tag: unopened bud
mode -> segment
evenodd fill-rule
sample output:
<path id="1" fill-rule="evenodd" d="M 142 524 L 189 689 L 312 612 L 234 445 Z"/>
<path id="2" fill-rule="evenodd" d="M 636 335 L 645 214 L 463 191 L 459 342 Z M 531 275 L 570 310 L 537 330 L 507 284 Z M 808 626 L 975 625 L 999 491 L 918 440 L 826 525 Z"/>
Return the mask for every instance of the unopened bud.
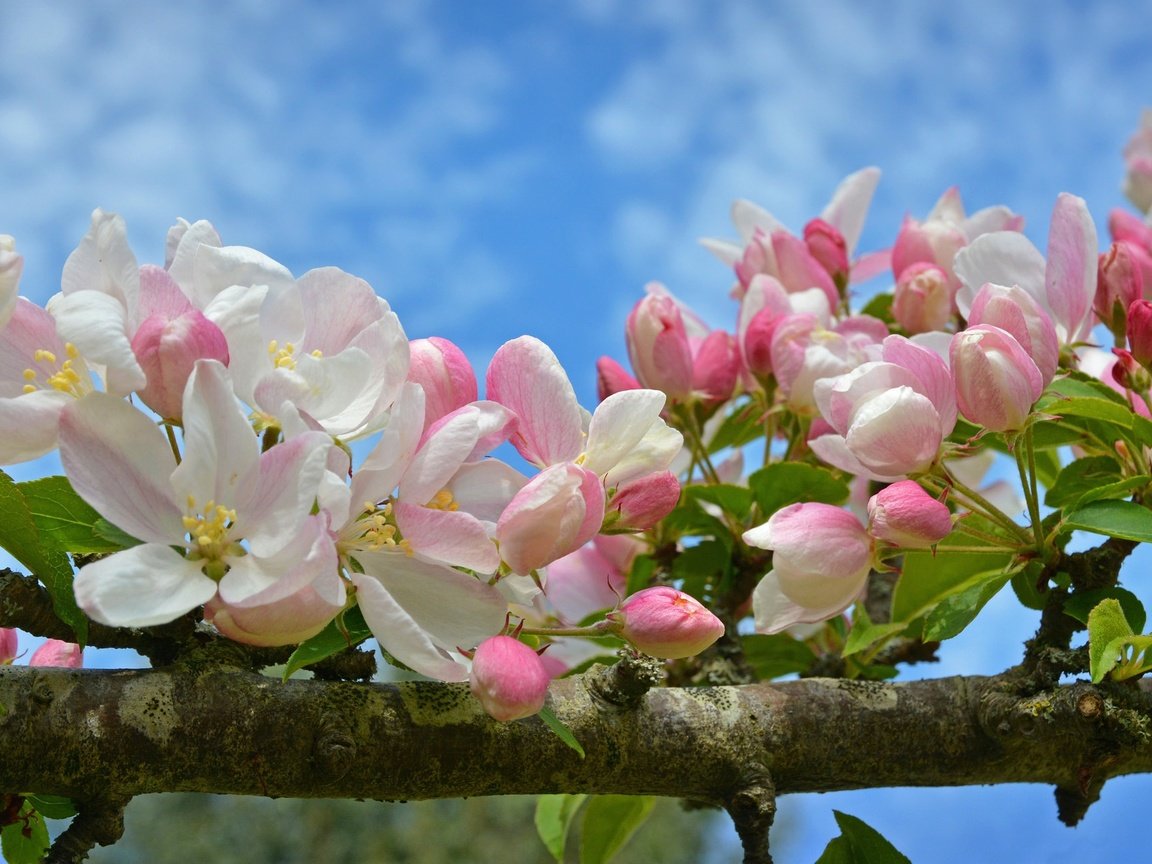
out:
<path id="1" fill-rule="evenodd" d="M 715 615 L 692 596 L 669 586 L 655 586 L 640 591 L 627 598 L 616 611 L 610 613 L 609 618 L 619 626 L 618 633 L 640 651 L 658 658 L 675 659 L 693 656 L 713 644 L 724 632 L 724 625 Z"/>
<path id="2" fill-rule="evenodd" d="M 500 635 L 487 639 L 478 646 L 473 656 L 470 677 L 470 689 L 488 714 L 500 722 L 508 722 L 537 714 L 544 704 L 550 679 L 539 656 L 530 647 L 512 637 Z"/>
<path id="3" fill-rule="evenodd" d="M 951 532 L 952 526 L 951 515 L 946 505 L 930 496 L 915 481 L 903 480 L 892 484 L 871 497 L 867 505 L 868 517 L 868 529 L 873 536 L 899 547 L 911 549 L 929 547 L 941 540 Z"/>

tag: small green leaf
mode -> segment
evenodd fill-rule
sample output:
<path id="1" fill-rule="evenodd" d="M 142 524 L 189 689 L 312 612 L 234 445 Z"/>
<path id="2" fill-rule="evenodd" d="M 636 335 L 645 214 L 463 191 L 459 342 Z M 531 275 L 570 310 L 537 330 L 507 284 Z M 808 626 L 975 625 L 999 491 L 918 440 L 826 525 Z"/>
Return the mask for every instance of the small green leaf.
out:
<path id="1" fill-rule="evenodd" d="M 76 815 L 77 811 L 71 799 L 62 796 L 31 794 L 25 797 L 31 805 L 44 817 L 52 819 L 66 819 Z"/>
<path id="2" fill-rule="evenodd" d="M 570 729 L 548 708 L 544 707 L 539 712 L 540 717 L 554 734 L 559 738 L 571 749 L 576 752 L 581 759 L 585 758 L 585 751 Z"/>
<path id="3" fill-rule="evenodd" d="M 94 533 L 101 538 L 118 549 L 126 549 L 142 544 L 142 541 L 130 535 L 101 517 L 94 525 Z"/>
<path id="4" fill-rule="evenodd" d="M 15 822 L 4 827 L 0 833 L 0 850 L 8 864 L 39 864 L 49 847 L 49 835 L 43 817 L 26 801 L 21 809 L 19 818 Z M 27 829 L 28 835 L 24 833 Z"/>
<path id="5" fill-rule="evenodd" d="M 76 604 L 72 588 L 73 572 L 66 553 L 49 538 L 43 537 L 29 509 L 28 504 L 19 487 L 6 473 L 0 471 L 0 545 L 37 577 L 51 596 L 55 613 L 65 623 L 71 627 L 81 645 L 87 643 L 88 621 Z"/>
<path id="6" fill-rule="evenodd" d="M 807 669 L 815 658 L 815 654 L 808 645 L 785 633 L 770 635 L 748 635 L 740 637 L 745 658 L 761 680 L 768 680 L 787 674 L 801 672 Z"/>
<path id="7" fill-rule="evenodd" d="M 1105 599 L 1117 599 L 1132 632 L 1142 632 L 1146 623 L 1146 611 L 1142 603 L 1136 595 L 1126 589 L 1118 587 L 1111 587 L 1073 594 L 1064 603 L 1064 613 L 1087 625 L 1090 611 Z"/>
<path id="8" fill-rule="evenodd" d="M 319 633 L 298 646 L 289 658 L 284 670 L 283 680 L 287 680 L 297 671 L 345 649 L 358 644 L 372 635 L 358 606 L 354 606 L 344 612 L 332 621 Z"/>
<path id="9" fill-rule="evenodd" d="M 1071 398 L 1047 398 L 1040 400 L 1035 410 L 1046 413 L 1057 415 L 1063 418 L 1072 417 L 1083 417 L 1116 425 L 1126 429 L 1131 427 L 1134 414 L 1130 407 L 1105 398 L 1087 397 L 1075 397 Z"/>
<path id="10" fill-rule="evenodd" d="M 1112 500 L 1094 501 L 1065 514 L 1064 519 L 1064 528 L 1071 530 L 1083 530 L 1102 535 L 1141 542 L 1152 542 L 1152 512 L 1145 507 L 1130 501 Z"/>
<path id="11" fill-rule="evenodd" d="M 628 574 L 626 595 L 630 595 L 651 585 L 651 579 L 656 567 L 654 559 L 649 555 L 640 554 L 634 559 Z"/>
<path id="12" fill-rule="evenodd" d="M 1093 682 L 1098 683 L 1119 663 L 1121 651 L 1124 642 L 1134 635 L 1118 600 L 1111 598 L 1100 601 L 1088 616 L 1090 670 Z"/>
<path id="13" fill-rule="evenodd" d="M 17 484 L 42 537 L 52 542 L 66 552 L 77 554 L 103 554 L 119 551 L 122 547 L 111 543 L 96 533 L 93 526 L 101 519 L 100 515 L 75 492 L 66 476 L 56 475 Z"/>
<path id="14" fill-rule="evenodd" d="M 849 492 L 848 485 L 830 470 L 797 462 L 782 462 L 772 464 L 753 473 L 747 480 L 760 510 L 761 516 L 766 519 L 782 507 L 798 502 L 817 502 L 833 504 L 841 504 L 847 500 Z"/>
<path id="15" fill-rule="evenodd" d="M 842 834 L 830 842 L 816 864 L 911 864 L 910 860 L 896 849 L 893 845 L 878 832 L 856 817 L 834 810 L 833 813 Z"/>
<path id="16" fill-rule="evenodd" d="M 535 813 L 535 823 L 538 835 L 558 864 L 563 864 L 566 843 L 571 824 L 579 809 L 588 796 L 581 794 L 538 795 Z"/>
<path id="17" fill-rule="evenodd" d="M 649 816 L 655 803 L 655 797 L 642 796 L 601 795 L 592 797 L 588 804 L 582 825 L 581 864 L 606 864 L 626 843 Z"/>
<path id="18" fill-rule="evenodd" d="M 875 624 L 871 621 L 863 604 L 859 603 L 854 607 L 852 628 L 843 647 L 842 656 L 847 657 L 870 647 L 879 641 L 901 632 L 907 628 L 908 622 L 892 622 L 880 624 Z"/>
<path id="19" fill-rule="evenodd" d="M 683 493 L 686 497 L 694 500 L 703 501 L 713 504 L 740 520 L 746 518 L 751 507 L 752 501 L 752 493 L 749 488 L 730 484 L 694 484 L 684 487 Z"/>
<path id="20" fill-rule="evenodd" d="M 894 324 L 894 318 L 892 312 L 892 307 L 894 296 L 892 293 L 878 293 L 865 305 L 860 314 L 877 318 L 883 321 L 890 326 Z"/>
<path id="21" fill-rule="evenodd" d="M 1122 478 L 1121 465 L 1111 456 L 1095 456 L 1075 460 L 1061 470 L 1054 484 L 1046 493 L 1044 502 L 1048 507 L 1058 508 L 1073 503 L 1082 495 L 1102 485 L 1114 483 Z"/>
<path id="22" fill-rule="evenodd" d="M 740 447 L 755 440 L 765 434 L 761 419 L 763 410 L 752 401 L 748 401 L 738 406 L 727 415 L 708 444 L 708 452 L 712 454 L 729 447 Z"/>
<path id="23" fill-rule="evenodd" d="M 1007 584 L 1009 577 L 1005 574 L 993 576 L 941 601 L 925 618 L 923 638 L 926 641 L 943 641 L 959 635 L 975 618 L 986 604 Z"/>

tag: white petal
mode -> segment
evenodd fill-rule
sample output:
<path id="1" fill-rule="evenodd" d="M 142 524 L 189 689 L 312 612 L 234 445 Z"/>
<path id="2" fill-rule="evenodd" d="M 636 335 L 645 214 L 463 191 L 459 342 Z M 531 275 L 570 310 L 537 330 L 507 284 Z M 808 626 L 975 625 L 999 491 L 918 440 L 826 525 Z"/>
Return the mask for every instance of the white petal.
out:
<path id="1" fill-rule="evenodd" d="M 75 579 L 74 588 L 78 604 L 92 619 L 107 625 L 121 627 L 143 627 L 166 623 L 210 600 L 216 593 L 216 583 L 201 572 L 200 564 L 187 560 L 168 546 L 145 543 L 84 566 Z"/>

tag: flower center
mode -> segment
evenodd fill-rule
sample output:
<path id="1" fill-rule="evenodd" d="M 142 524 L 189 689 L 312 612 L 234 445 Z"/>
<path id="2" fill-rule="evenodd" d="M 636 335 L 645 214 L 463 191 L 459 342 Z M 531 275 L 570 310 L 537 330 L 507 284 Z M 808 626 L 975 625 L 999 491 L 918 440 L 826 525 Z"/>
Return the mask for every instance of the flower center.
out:
<path id="1" fill-rule="evenodd" d="M 297 364 L 296 357 L 297 348 L 293 342 L 285 342 L 282 347 L 278 341 L 274 339 L 269 342 L 268 352 L 274 366 L 279 369 L 295 370 Z M 321 358 L 324 354 L 319 348 L 308 353 L 315 358 Z"/>
<path id="2" fill-rule="evenodd" d="M 455 500 L 451 491 L 446 488 L 436 493 L 430 501 L 425 506 L 430 509 L 453 512 L 459 510 L 459 504 Z"/>
<path id="3" fill-rule="evenodd" d="M 227 570 L 226 558 L 242 556 L 246 552 L 239 543 L 230 539 L 229 534 L 236 521 L 236 511 L 209 500 L 203 508 L 198 508 L 194 497 L 190 495 L 187 500 L 186 514 L 182 521 L 188 537 L 189 560 L 205 560 L 205 574 L 219 581 Z"/>
<path id="4" fill-rule="evenodd" d="M 384 549 L 397 548 L 402 550 L 410 557 L 414 552 L 409 542 L 400 536 L 393 514 L 393 508 L 390 501 L 378 505 L 372 502 L 364 502 L 364 515 L 356 524 L 361 527 L 361 532 L 354 545 L 369 551 L 380 551 Z"/>
<path id="5" fill-rule="evenodd" d="M 22 389 L 24 393 L 31 393 L 41 389 L 55 389 L 79 399 L 93 389 L 86 375 L 77 370 L 76 365 L 83 365 L 79 358 L 79 352 L 72 343 L 65 343 L 66 359 L 61 363 L 55 353 L 46 349 L 39 349 L 34 353 L 33 358 L 38 367 L 28 367 L 22 372 L 25 383 Z M 46 375 L 43 385 L 37 382 L 42 372 Z"/>

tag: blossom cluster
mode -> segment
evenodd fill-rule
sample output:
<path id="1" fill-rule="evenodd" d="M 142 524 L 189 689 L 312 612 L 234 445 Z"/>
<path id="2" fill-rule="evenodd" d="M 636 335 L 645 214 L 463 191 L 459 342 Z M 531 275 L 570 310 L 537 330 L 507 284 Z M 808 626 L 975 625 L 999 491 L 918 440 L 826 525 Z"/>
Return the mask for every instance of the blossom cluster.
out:
<path id="1" fill-rule="evenodd" d="M 416 672 L 445 681 L 468 680 L 470 668 L 491 676 L 492 662 L 471 663 L 471 651 L 503 637 L 518 609 L 530 607 L 546 583 L 547 566 L 607 531 L 649 528 L 676 504 L 681 490 L 669 467 L 681 449 L 682 436 L 661 419 L 665 396 L 643 388 L 607 398 L 591 415 L 579 405 L 569 379 L 552 351 L 539 340 L 524 336 L 502 345 L 488 365 L 484 400 L 472 367 L 461 349 L 440 337 L 409 341 L 392 309 L 366 282 L 335 268 L 317 268 L 296 279 L 283 265 L 248 247 L 224 246 L 210 223 L 179 221 L 168 233 L 164 265 L 138 264 L 121 217 L 96 210 L 89 230 L 65 264 L 61 290 L 43 309 L 17 293 L 23 260 L 8 236 L 0 246 L 0 463 L 31 460 L 56 448 L 74 492 L 127 539 L 123 549 L 84 564 L 74 578 L 75 601 L 91 619 L 114 627 L 148 627 L 197 611 L 224 636 L 258 646 L 290 645 L 309 640 L 355 604 L 387 655 Z M 507 441 L 520 454 L 528 472 L 490 454 Z M 708 638 L 695 651 L 717 638 L 723 627 L 709 613 Z M 349 443 L 371 436 L 360 459 Z"/>

